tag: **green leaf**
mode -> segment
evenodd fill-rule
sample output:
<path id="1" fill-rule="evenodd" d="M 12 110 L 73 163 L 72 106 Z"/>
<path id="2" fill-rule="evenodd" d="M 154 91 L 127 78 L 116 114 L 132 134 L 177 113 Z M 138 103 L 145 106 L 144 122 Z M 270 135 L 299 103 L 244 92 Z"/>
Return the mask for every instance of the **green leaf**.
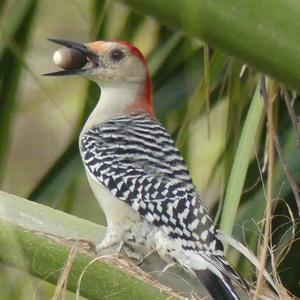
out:
<path id="1" fill-rule="evenodd" d="M 3 26 L 0 30 L 0 62 L 1 66 L 0 73 L 0 182 L 4 171 L 5 160 L 10 142 L 10 133 L 16 106 L 18 99 L 18 90 L 20 78 L 22 70 L 22 66 L 19 61 L 23 59 L 23 57 L 29 37 L 31 27 L 35 13 L 37 2 L 33 0 L 27 1 L 16 2 L 16 7 L 8 26 Z"/>
<path id="2" fill-rule="evenodd" d="M 186 34 L 203 40 L 211 46 L 230 54 L 279 80 L 284 82 L 299 90 L 300 82 L 300 9 L 300 2 L 296 0 L 277 1 L 261 0 L 226 0 L 222 1 L 212 0 L 172 0 L 171 6 L 169 1 L 161 0 L 121 0 L 142 14 L 153 16 L 161 23 L 177 30 L 181 30 Z"/>
<path id="3" fill-rule="evenodd" d="M 11 47 L 15 35 L 17 31 L 24 26 L 24 29 L 29 26 L 27 24 L 32 20 L 28 20 L 24 23 L 26 15 L 34 13 L 34 7 L 38 1 L 32 0 L 24 0 L 20 1 L 15 1 L 13 6 L 11 9 L 13 12 L 9 19 L 2 19 L 0 25 L 1 23 L 0 36 L 0 59 L 4 53 L 5 49 Z M 1 11 L 6 1 L 1 1 L 0 7 L 0 11 Z"/>
<path id="4" fill-rule="evenodd" d="M 253 152 L 256 138 L 260 123 L 261 123 L 264 111 L 264 105 L 263 100 L 260 95 L 260 90 L 258 86 L 253 97 L 244 125 L 239 142 L 227 187 L 224 203 L 220 226 L 220 230 L 229 235 L 231 235 L 237 212 L 238 207 L 242 193 L 245 180 L 250 160 L 253 155 Z"/>

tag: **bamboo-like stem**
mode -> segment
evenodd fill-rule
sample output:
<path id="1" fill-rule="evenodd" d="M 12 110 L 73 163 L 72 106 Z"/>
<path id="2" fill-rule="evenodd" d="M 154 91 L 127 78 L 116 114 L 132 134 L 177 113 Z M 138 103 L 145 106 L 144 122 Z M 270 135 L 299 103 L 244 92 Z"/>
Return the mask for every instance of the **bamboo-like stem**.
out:
<path id="1" fill-rule="evenodd" d="M 43 280 L 57 285 L 55 297 L 60 296 L 65 288 L 75 293 L 80 278 L 80 294 L 90 299 L 108 299 L 112 300 L 125 299 L 182 299 L 179 295 L 172 291 L 175 290 L 186 297 L 191 297 L 191 293 L 195 292 L 203 295 L 205 292 L 198 279 L 180 268 L 173 268 L 166 273 L 161 273 L 166 263 L 161 260 L 157 254 L 152 254 L 138 267 L 123 255 L 116 257 L 109 252 L 95 260 L 94 245 L 102 240 L 106 231 L 105 227 L 73 216 L 43 205 L 32 202 L 0 191 L 0 262 L 7 265 L 12 266 Z"/>
<path id="2" fill-rule="evenodd" d="M 65 275 L 64 269 L 68 264 L 68 258 L 70 250 L 70 246 L 63 240 L 54 240 L 40 233 L 36 233 L 6 222 L 0 221 L 0 228 L 1 243 L 0 248 L 0 261 L 5 264 L 18 268 L 50 283 L 57 284 L 61 276 L 67 276 L 67 289 L 76 292 L 77 282 L 86 265 L 94 258 L 91 254 L 77 253 L 72 262 L 69 272 Z M 169 295 L 152 286 L 145 282 L 127 274 L 120 268 L 111 266 L 116 266 L 121 265 L 115 257 L 108 260 L 99 260 L 89 267 L 88 271 L 84 275 L 84 279 L 81 283 L 80 294 L 89 299 L 104 299 L 108 298 L 114 300 L 121 299 L 168 299 Z M 126 268 L 130 269 L 129 263 Z M 56 296 L 60 292 L 55 292 Z M 83 246 L 86 243 L 82 242 Z"/>

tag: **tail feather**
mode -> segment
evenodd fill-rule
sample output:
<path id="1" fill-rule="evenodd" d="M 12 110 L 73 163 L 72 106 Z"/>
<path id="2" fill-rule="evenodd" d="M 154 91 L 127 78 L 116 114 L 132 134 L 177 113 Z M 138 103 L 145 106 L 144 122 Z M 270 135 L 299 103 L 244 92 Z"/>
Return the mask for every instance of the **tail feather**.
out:
<path id="1" fill-rule="evenodd" d="M 240 299 L 234 290 L 229 279 L 225 278 L 226 277 L 221 278 L 216 275 L 210 271 L 208 270 L 197 270 L 195 271 L 194 271 L 199 279 L 204 285 L 214 300 L 238 300 Z"/>

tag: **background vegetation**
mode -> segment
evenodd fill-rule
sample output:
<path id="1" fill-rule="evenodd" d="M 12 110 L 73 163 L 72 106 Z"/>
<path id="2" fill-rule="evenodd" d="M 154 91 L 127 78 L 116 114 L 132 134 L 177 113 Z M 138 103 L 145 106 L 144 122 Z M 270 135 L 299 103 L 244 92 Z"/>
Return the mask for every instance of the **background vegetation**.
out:
<path id="1" fill-rule="evenodd" d="M 0 5 L 0 183 L 1 190 L 56 208 L 94 222 L 105 225 L 105 219 L 89 189 L 77 150 L 77 136 L 84 120 L 99 98 L 99 89 L 82 78 L 45 78 L 40 75 L 55 69 L 51 57 L 57 46 L 48 42 L 47 38 L 62 38 L 86 43 L 97 39 L 125 39 L 137 45 L 147 57 L 154 84 L 154 101 L 157 117 L 169 130 L 184 155 L 194 181 L 211 213 L 222 230 L 246 244 L 277 279 L 295 295 L 300 296 L 299 287 L 300 254 L 297 196 L 299 201 L 300 167 L 299 101 L 297 92 L 290 89 L 300 87 L 299 55 L 300 5 L 296 0 L 287 0 L 284 7 L 271 1 L 257 1 L 249 7 L 242 1 L 223 1 L 222 5 L 209 1 L 163 1 L 156 0 L 146 1 L 124 1 L 130 6 L 114 1 L 1 0 Z M 53 286 L 2 264 L 0 268 L 0 290 L 2 299 L 30 299 L 34 298 L 47 299 L 53 295 Z M 256 270 L 238 253 L 230 249 L 228 255 L 231 261 L 250 282 L 257 283 Z M 266 89 L 257 70 L 263 71 L 287 84 L 287 86 L 272 79 L 266 79 Z M 264 257 L 263 243 L 268 241 L 267 258 Z"/>

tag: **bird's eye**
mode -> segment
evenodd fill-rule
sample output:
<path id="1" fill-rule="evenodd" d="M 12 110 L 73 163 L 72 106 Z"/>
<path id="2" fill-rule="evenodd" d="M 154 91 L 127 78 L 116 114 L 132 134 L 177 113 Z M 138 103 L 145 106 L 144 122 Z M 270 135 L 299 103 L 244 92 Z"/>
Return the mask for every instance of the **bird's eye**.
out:
<path id="1" fill-rule="evenodd" d="M 110 52 L 110 56 L 111 60 L 115 61 L 113 62 L 118 62 L 123 59 L 123 58 L 125 55 L 123 51 L 119 49 L 115 49 Z"/>

